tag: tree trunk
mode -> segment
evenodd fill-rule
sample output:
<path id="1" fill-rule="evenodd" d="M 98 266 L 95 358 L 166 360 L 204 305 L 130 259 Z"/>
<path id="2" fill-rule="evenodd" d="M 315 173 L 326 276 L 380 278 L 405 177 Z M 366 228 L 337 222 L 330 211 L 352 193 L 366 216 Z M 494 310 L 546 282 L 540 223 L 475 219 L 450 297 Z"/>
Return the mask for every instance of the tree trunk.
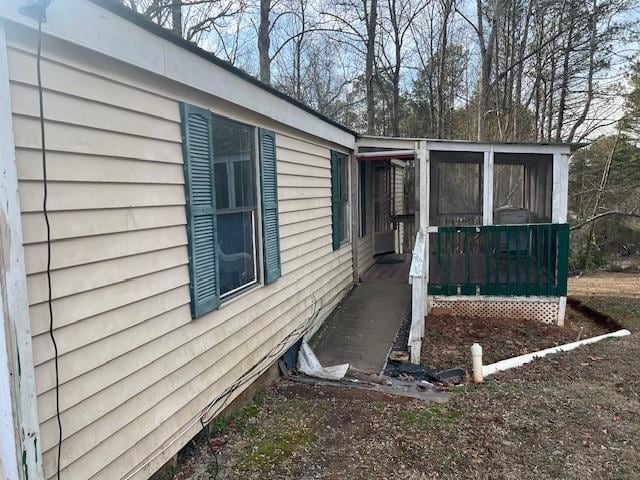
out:
<path id="1" fill-rule="evenodd" d="M 589 54 L 589 66 L 587 84 L 587 97 L 584 103 L 583 109 L 580 115 L 574 124 L 568 136 L 567 141 L 572 143 L 577 131 L 577 130 L 584 122 L 590 109 L 593 98 L 593 79 L 595 67 L 595 54 L 597 46 L 597 0 L 593 0 L 592 7 L 593 8 L 590 29 Z"/>
<path id="2" fill-rule="evenodd" d="M 591 218 L 597 218 L 598 212 L 603 194 L 607 186 L 609 175 L 616 150 L 620 139 L 621 131 L 621 123 L 619 123 L 618 130 L 615 140 L 604 167 L 599 188 L 596 193 Z M 594 220 L 591 224 L 589 232 L 587 248 L 587 258 L 590 257 L 592 247 L 595 245 L 595 233 L 596 223 Z"/>
<path id="3" fill-rule="evenodd" d="M 447 0 L 443 2 L 442 23 L 439 48 L 438 63 L 437 96 L 437 113 L 436 138 L 443 138 L 445 133 L 444 122 L 445 113 L 444 112 L 444 94 L 445 72 L 447 66 L 446 61 L 448 46 L 448 27 L 449 19 L 453 6 L 451 1 Z"/>
<path id="4" fill-rule="evenodd" d="M 566 107 L 566 100 L 569 88 L 570 66 L 570 58 L 573 47 L 573 35 L 575 23 L 574 7 L 572 2 L 570 2 L 569 11 L 569 21 L 570 23 L 564 50 L 563 61 L 563 69 L 558 110 L 556 132 L 555 140 L 559 143 L 562 139 L 562 132 Z M 560 27 L 563 23 L 561 15 L 561 22 Z"/>
<path id="5" fill-rule="evenodd" d="M 270 50 L 270 23 L 269 19 L 271 7 L 271 0 L 260 0 L 260 20 L 258 32 L 259 70 L 260 68 L 260 80 L 267 84 L 271 84 L 271 71 L 270 73 L 271 62 L 269 50 Z"/>
<path id="6" fill-rule="evenodd" d="M 478 18 L 477 32 L 480 46 L 481 60 L 479 85 L 478 116 L 478 134 L 477 139 L 480 141 L 486 140 L 487 136 L 486 121 L 486 116 L 489 111 L 489 101 L 490 91 L 491 71 L 493 60 L 493 51 L 496 38 L 497 22 L 500 17 L 502 0 L 494 0 L 492 9 L 493 16 L 490 34 L 487 42 L 485 44 L 485 39 L 483 23 L 483 14 L 482 1 L 478 0 L 476 5 Z"/>
<path id="7" fill-rule="evenodd" d="M 519 44 L 518 55 L 518 65 L 516 75 L 516 83 L 514 95 L 515 105 L 515 110 L 513 114 L 513 140 L 521 140 L 519 117 L 521 108 L 524 111 L 522 99 L 522 81 L 524 69 L 524 55 L 528 40 L 530 22 L 531 20 L 533 1 L 529 1 L 528 3 L 523 34 Z M 534 87 L 535 91 L 538 87 L 536 78 L 536 84 Z M 538 66 L 536 61 L 536 72 Z"/>
<path id="8" fill-rule="evenodd" d="M 176 1 L 171 7 L 172 27 L 172 31 L 177 35 L 181 37 L 183 36 L 182 19 L 182 5 L 180 1 Z"/>
<path id="9" fill-rule="evenodd" d="M 376 31 L 377 21 L 377 4 L 378 0 L 371 0 L 371 5 L 368 17 L 367 32 L 366 59 L 365 69 L 367 124 L 367 134 L 372 135 L 376 133 L 375 124 L 375 109 L 374 86 L 374 72 L 375 50 Z M 366 10 L 366 1 L 365 8 Z"/>

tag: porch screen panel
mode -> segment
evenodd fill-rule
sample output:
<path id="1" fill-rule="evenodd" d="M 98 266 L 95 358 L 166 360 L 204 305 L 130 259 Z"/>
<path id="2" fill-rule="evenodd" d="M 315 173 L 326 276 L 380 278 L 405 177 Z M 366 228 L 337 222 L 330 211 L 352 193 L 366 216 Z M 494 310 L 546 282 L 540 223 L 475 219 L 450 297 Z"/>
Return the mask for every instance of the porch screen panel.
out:
<path id="1" fill-rule="evenodd" d="M 431 178 L 430 205 L 430 221 L 432 225 L 444 226 L 463 225 L 478 225 L 482 223 L 483 175 L 483 152 L 447 151 L 433 151 L 431 154 L 430 170 Z"/>

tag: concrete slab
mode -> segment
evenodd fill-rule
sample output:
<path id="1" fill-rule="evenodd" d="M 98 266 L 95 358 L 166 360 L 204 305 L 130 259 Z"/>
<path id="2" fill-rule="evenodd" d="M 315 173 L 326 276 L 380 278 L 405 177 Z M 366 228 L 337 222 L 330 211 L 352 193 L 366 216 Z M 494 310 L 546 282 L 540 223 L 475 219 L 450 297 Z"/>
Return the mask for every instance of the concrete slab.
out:
<path id="1" fill-rule="evenodd" d="M 411 300 L 411 291 L 409 283 L 382 279 L 366 281 L 357 286 L 345 300 L 340 304 L 312 339 L 311 346 L 321 363 L 326 366 L 343 363 L 350 363 L 353 367 L 367 372 L 378 373 L 383 369 L 389 351 Z"/>

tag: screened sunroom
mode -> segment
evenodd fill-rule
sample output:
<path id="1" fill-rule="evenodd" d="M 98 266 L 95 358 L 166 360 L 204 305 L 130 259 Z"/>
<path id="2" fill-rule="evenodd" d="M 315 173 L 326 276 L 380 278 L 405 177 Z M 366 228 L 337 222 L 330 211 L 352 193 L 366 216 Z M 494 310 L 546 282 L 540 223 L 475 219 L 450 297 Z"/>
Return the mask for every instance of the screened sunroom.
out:
<path id="1" fill-rule="evenodd" d="M 415 207 L 405 225 L 411 225 L 413 241 L 408 250 L 413 251 L 410 272 L 412 286 L 412 349 L 417 350 L 424 331 L 424 317 L 432 308 L 458 315 L 534 319 L 560 325 L 564 323 L 568 262 L 567 190 L 569 157 L 575 146 L 564 144 L 489 143 L 414 139 L 388 139 L 365 137 L 360 140 L 359 163 L 364 170 L 382 162 L 405 161 L 408 193 L 413 196 Z"/>

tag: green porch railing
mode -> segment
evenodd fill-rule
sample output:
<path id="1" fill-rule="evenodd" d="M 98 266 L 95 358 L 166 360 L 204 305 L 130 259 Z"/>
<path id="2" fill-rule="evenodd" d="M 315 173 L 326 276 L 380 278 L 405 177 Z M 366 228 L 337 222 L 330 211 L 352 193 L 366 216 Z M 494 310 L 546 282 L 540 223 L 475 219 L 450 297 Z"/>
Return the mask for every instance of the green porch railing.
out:
<path id="1" fill-rule="evenodd" d="M 504 225 L 439 227 L 437 232 L 429 234 L 429 293 L 435 295 L 547 296 L 565 296 L 567 291 L 569 224 L 527 224 L 523 225 Z"/>

